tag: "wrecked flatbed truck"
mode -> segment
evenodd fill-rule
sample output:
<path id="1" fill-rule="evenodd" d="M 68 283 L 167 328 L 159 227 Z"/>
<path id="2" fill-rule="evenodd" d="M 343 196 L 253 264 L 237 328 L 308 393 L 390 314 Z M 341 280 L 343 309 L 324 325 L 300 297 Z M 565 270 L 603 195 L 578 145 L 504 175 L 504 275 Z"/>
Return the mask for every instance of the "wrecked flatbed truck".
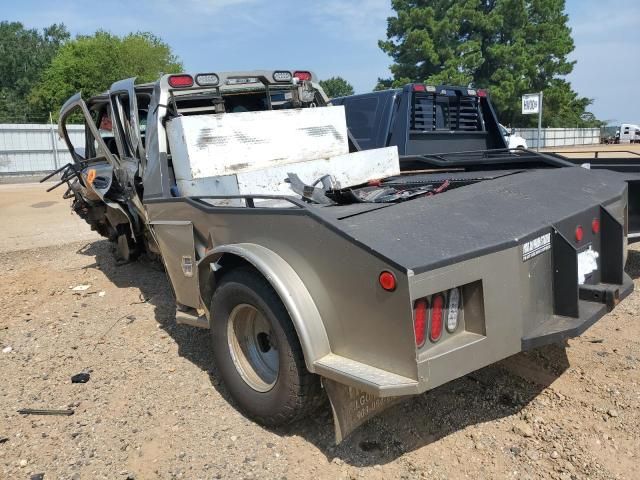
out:
<path id="1" fill-rule="evenodd" d="M 176 322 L 211 329 L 216 368 L 241 411 L 265 425 L 277 425 L 303 417 L 321 401 L 323 385 L 333 408 L 337 441 L 396 400 L 418 394 L 523 350 L 580 334 L 632 291 L 634 285 L 623 269 L 626 256 L 626 186 L 614 173 L 572 169 L 516 168 L 495 163 L 480 176 L 458 169 L 456 182 L 447 169 L 401 175 L 396 147 L 350 153 L 356 143 L 347 129 L 342 106 L 331 106 L 311 73 L 298 71 L 245 72 L 165 75 L 152 85 L 135 85 L 133 79 L 115 83 L 109 92 L 85 101 L 77 94 L 62 107 L 59 128 L 75 161 L 62 170 L 61 184 L 67 184 L 74 210 L 99 232 L 118 244 L 119 256 L 132 258 L 145 251 L 160 254 L 176 297 Z M 73 146 L 66 125 L 80 114 L 85 122 L 86 140 L 83 146 Z"/>

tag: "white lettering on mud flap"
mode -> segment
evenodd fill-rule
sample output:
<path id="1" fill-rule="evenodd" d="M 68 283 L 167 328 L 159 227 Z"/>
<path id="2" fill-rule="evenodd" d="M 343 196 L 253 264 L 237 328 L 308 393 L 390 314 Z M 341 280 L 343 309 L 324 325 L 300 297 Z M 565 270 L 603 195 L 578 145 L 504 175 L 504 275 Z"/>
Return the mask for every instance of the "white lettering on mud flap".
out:
<path id="1" fill-rule="evenodd" d="M 551 249 L 551 232 L 541 236 L 527 242 L 523 244 L 523 262 L 527 261 L 542 253 Z"/>
<path id="2" fill-rule="evenodd" d="M 336 443 L 340 443 L 345 438 L 354 430 L 363 423 L 381 412 L 388 407 L 401 400 L 405 397 L 378 397 L 369 393 L 364 392 L 356 388 L 342 384 L 323 377 L 322 383 L 329 397 L 334 417 L 334 422 Z"/>

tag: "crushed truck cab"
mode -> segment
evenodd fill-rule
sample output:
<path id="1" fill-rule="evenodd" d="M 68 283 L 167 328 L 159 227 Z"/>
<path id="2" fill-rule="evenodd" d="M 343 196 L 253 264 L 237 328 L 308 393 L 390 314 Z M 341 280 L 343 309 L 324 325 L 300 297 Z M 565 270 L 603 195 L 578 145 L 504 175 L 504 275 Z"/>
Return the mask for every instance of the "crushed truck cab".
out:
<path id="1" fill-rule="evenodd" d="M 177 301 L 176 322 L 210 329 L 217 370 L 243 413 L 266 425 L 276 425 L 305 417 L 327 393 L 333 409 L 338 442 L 359 425 L 399 399 L 418 394 L 521 351 L 580 334 L 632 291 L 633 283 L 623 270 L 626 257 L 627 185 L 613 172 L 525 164 L 516 160 L 484 162 L 481 157 L 460 166 L 402 174 L 396 146 L 361 150 L 346 125 L 344 106 L 331 106 L 311 72 L 285 70 L 168 75 L 149 85 L 135 85 L 133 79 L 116 83 L 109 92 L 85 101 L 73 96 L 61 111 L 60 133 L 67 139 L 74 162 L 64 168 L 60 184 L 67 184 L 74 210 L 95 229 L 118 245 L 119 255 L 129 261 L 143 254 L 157 254 L 164 264 Z M 75 112 L 86 118 L 86 143 L 81 149 L 71 144 L 65 128 Z"/>

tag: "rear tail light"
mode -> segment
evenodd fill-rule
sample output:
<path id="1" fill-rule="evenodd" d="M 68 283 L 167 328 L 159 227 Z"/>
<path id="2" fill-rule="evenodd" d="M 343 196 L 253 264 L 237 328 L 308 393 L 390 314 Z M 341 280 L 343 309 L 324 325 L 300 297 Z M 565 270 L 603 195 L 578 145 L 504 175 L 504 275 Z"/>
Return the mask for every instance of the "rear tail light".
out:
<path id="1" fill-rule="evenodd" d="M 193 86 L 194 81 L 190 75 L 173 75 L 168 78 L 169 85 L 173 88 L 180 88 L 189 87 Z"/>
<path id="2" fill-rule="evenodd" d="M 591 226 L 592 226 L 592 230 L 594 234 L 598 234 L 600 231 L 600 220 L 597 218 L 593 218 Z"/>
<path id="3" fill-rule="evenodd" d="M 293 75 L 295 79 L 296 78 L 300 81 L 308 81 L 312 80 L 312 75 L 310 72 L 306 71 L 295 71 Z"/>
<path id="4" fill-rule="evenodd" d="M 477 92 L 478 96 L 481 97 L 487 97 L 488 93 L 487 90 L 482 89 L 478 89 Z"/>
<path id="5" fill-rule="evenodd" d="M 386 271 L 382 271 L 379 276 L 379 283 L 382 288 L 387 291 L 391 292 L 395 291 L 397 284 L 396 279 L 393 273 Z"/>
<path id="6" fill-rule="evenodd" d="M 438 294 L 433 296 L 431 306 L 430 338 L 432 342 L 437 342 L 441 338 L 443 329 L 443 320 L 444 298 L 443 294 Z"/>
<path id="7" fill-rule="evenodd" d="M 415 301 L 413 305 L 413 318 L 415 338 L 417 347 L 423 347 L 427 334 L 432 343 L 438 342 L 443 336 L 445 329 L 448 334 L 453 334 L 458 330 L 461 320 L 461 316 L 463 311 L 462 290 L 460 287 L 455 287 L 447 291 L 438 293 L 428 297 L 421 298 Z"/>
<path id="8" fill-rule="evenodd" d="M 426 90 L 426 86 L 422 84 L 414 84 L 413 87 L 413 91 L 416 92 L 425 92 Z"/>
<path id="9" fill-rule="evenodd" d="M 449 291 L 448 300 L 448 304 L 446 324 L 446 328 L 449 333 L 453 333 L 457 329 L 458 325 L 459 314 L 460 304 L 460 291 L 457 287 Z"/>
<path id="10" fill-rule="evenodd" d="M 576 228 L 575 233 L 575 239 L 577 243 L 581 242 L 584 236 L 584 231 L 582 226 L 580 225 L 579 224 Z"/>
<path id="11" fill-rule="evenodd" d="M 425 342 L 426 333 L 427 317 L 428 310 L 427 309 L 427 300 L 423 298 L 416 301 L 414 305 L 414 330 L 415 336 L 416 346 L 421 347 Z"/>

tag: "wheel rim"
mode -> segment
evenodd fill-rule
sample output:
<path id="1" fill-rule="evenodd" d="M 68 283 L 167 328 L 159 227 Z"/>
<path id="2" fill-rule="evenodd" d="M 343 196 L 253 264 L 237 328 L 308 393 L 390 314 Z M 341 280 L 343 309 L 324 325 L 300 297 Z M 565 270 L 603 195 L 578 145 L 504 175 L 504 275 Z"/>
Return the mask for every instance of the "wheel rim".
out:
<path id="1" fill-rule="evenodd" d="M 267 392 L 275 385 L 279 371 L 279 362 L 278 349 L 270 323 L 260 311 L 252 305 L 240 304 L 233 309 L 229 318 L 227 335 L 229 350 L 236 369 L 245 382 L 253 389 L 259 392 Z"/>

